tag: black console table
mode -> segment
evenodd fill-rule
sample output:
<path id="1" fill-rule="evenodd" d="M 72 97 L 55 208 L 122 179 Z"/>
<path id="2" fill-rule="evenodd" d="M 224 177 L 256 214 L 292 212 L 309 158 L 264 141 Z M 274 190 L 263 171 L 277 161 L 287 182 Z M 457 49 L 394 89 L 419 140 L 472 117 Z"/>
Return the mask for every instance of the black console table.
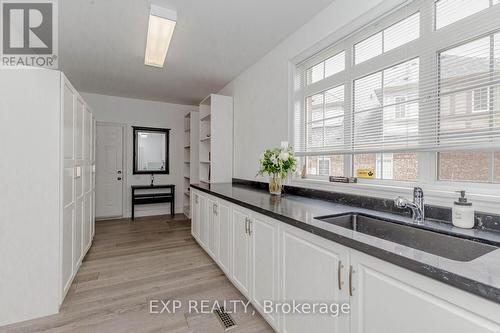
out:
<path id="1" fill-rule="evenodd" d="M 132 192 L 132 197 L 131 201 L 132 207 L 132 220 L 134 220 L 135 213 L 134 208 L 135 205 L 151 204 L 160 203 L 165 203 L 169 202 L 171 206 L 171 215 L 174 216 L 175 212 L 175 185 L 155 185 L 151 186 L 145 185 L 138 185 L 136 186 L 131 186 Z M 151 190 L 154 189 L 170 189 L 170 192 L 154 192 L 137 194 L 135 190 Z"/>

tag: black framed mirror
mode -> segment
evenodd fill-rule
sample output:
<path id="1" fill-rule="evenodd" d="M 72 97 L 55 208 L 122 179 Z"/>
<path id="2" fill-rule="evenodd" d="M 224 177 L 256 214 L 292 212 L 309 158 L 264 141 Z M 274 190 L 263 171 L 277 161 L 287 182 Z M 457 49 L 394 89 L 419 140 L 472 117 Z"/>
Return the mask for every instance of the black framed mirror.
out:
<path id="1" fill-rule="evenodd" d="M 133 126 L 133 174 L 169 174 L 169 137 L 170 129 L 159 128 L 139 127 Z"/>

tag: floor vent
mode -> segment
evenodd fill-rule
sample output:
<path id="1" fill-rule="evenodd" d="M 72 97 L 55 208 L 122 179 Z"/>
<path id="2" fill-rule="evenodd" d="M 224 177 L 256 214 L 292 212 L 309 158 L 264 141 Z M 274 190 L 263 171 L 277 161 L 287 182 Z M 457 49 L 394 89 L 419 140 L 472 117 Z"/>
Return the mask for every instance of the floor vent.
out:
<path id="1" fill-rule="evenodd" d="M 227 331 L 238 326 L 230 315 L 231 314 L 226 313 L 224 307 L 218 307 L 220 308 L 214 310 L 214 312 L 217 317 L 220 321 L 225 331 Z"/>

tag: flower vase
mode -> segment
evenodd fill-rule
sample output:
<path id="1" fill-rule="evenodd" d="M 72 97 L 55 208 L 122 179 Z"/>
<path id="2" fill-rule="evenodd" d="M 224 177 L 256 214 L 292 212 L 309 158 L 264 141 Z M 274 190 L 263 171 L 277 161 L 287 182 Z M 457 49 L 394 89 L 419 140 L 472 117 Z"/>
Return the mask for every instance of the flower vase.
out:
<path id="1" fill-rule="evenodd" d="M 269 181 L 269 191 L 271 195 L 275 195 L 280 196 L 282 191 L 282 180 L 279 176 L 275 175 L 271 175 Z"/>

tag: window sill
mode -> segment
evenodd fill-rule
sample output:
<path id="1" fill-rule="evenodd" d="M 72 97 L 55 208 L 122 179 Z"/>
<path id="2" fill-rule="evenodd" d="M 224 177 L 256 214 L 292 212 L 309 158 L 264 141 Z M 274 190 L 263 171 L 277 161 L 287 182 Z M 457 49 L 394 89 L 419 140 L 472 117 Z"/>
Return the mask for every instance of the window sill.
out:
<path id="1" fill-rule="evenodd" d="M 451 208 L 458 195 L 455 191 L 462 190 L 466 190 L 468 198 L 473 204 L 476 211 L 500 214 L 500 193 L 498 184 L 478 184 L 435 182 L 431 184 L 427 184 L 416 182 L 402 182 L 375 180 L 371 181 L 363 180 L 357 183 L 333 183 L 326 180 L 297 178 L 290 181 L 289 184 L 293 186 L 350 194 L 388 199 L 393 199 L 400 195 L 410 199 L 412 196 L 414 186 L 419 186 L 424 190 L 425 198 L 425 203 L 433 205 L 447 207 Z"/>

